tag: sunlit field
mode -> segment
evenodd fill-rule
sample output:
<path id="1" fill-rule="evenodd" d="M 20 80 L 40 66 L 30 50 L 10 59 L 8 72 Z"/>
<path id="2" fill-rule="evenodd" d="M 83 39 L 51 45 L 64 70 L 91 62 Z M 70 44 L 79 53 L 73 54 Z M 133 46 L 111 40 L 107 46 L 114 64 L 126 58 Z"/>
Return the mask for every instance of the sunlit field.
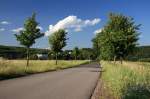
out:
<path id="1" fill-rule="evenodd" d="M 104 61 L 102 62 L 103 70 L 102 79 L 105 83 L 105 87 L 108 88 L 112 95 L 113 94 L 115 98 L 116 99 L 150 99 L 150 63 L 146 62 L 124 62 L 122 65 L 118 63 L 116 64 L 109 62 Z"/>
<path id="2" fill-rule="evenodd" d="M 0 79 L 4 79 L 20 76 L 36 73 L 44 72 L 48 71 L 52 71 L 55 70 L 68 68 L 77 66 L 78 65 L 83 64 L 88 62 L 87 60 L 83 60 L 71 61 L 60 60 L 58 61 L 58 65 L 55 65 L 55 61 L 53 60 L 30 60 L 30 63 L 28 67 L 26 65 L 26 60 L 0 60 Z"/>

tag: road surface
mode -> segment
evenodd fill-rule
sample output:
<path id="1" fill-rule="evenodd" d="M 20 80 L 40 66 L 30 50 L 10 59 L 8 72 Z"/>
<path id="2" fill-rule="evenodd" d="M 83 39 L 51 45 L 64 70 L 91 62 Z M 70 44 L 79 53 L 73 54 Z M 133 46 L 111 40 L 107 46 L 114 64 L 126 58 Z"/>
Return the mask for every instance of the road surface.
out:
<path id="1" fill-rule="evenodd" d="M 82 65 L 78 67 L 74 68 L 67 69 L 63 70 L 53 71 L 55 72 L 49 72 L 31 75 L 29 76 L 18 78 L 8 80 L 0 81 L 0 99 L 90 99 L 91 95 L 93 92 L 96 85 L 97 81 L 99 77 L 99 67 L 97 63 L 92 63 L 90 64 Z"/>

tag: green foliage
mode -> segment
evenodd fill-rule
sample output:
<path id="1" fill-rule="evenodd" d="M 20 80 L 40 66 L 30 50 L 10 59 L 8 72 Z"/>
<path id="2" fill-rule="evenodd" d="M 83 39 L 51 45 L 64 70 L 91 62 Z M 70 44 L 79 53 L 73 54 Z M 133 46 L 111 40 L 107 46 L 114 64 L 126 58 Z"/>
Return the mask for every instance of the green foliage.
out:
<path id="1" fill-rule="evenodd" d="M 84 59 L 88 60 L 95 59 L 94 52 L 92 48 L 82 48 L 81 50 L 80 48 L 79 59 Z"/>
<path id="2" fill-rule="evenodd" d="M 67 32 L 64 30 L 61 29 L 59 30 L 56 32 L 55 32 L 50 36 L 49 37 L 49 42 L 51 46 L 51 50 L 57 53 L 61 51 L 63 47 L 65 47 L 67 43 L 66 44 L 67 37 L 66 39 Z"/>
<path id="3" fill-rule="evenodd" d="M 32 46 L 35 42 L 36 39 L 41 37 L 45 35 L 39 31 L 41 30 L 38 28 L 37 29 L 38 25 L 38 24 L 35 19 L 35 14 L 33 14 L 32 17 L 30 17 L 25 21 L 24 28 L 21 32 L 20 30 L 20 34 L 15 34 L 15 35 L 17 39 L 20 43 L 22 45 L 28 48 Z"/>
<path id="4" fill-rule="evenodd" d="M 138 47 L 137 47 L 135 51 L 133 52 L 135 53 L 131 53 L 127 58 L 129 60 L 134 60 L 139 61 L 137 60 L 142 61 L 150 61 L 149 57 L 150 59 L 150 46 L 140 46 Z"/>
<path id="5" fill-rule="evenodd" d="M 62 51 L 62 47 L 63 48 L 68 44 L 66 43 L 67 37 L 66 39 L 67 32 L 64 30 L 61 29 L 55 32 L 49 36 L 49 43 L 51 47 L 51 49 L 56 55 L 56 65 L 57 63 L 57 58 L 58 52 L 61 52 Z"/>
<path id="6" fill-rule="evenodd" d="M 71 60 L 75 58 L 71 55 L 72 51 L 73 50 L 66 50 L 62 52 L 60 59 L 65 60 Z"/>
<path id="7" fill-rule="evenodd" d="M 79 49 L 80 48 L 76 47 L 74 48 L 72 53 L 75 59 L 76 60 L 77 60 L 79 53 Z"/>
<path id="8" fill-rule="evenodd" d="M 41 33 L 39 28 L 36 27 L 38 27 L 38 23 L 36 22 L 35 17 L 36 16 L 35 13 L 31 16 L 33 17 L 30 17 L 25 21 L 24 28 L 21 32 L 20 30 L 20 34 L 15 34 L 17 41 L 19 41 L 21 45 L 25 46 L 27 49 L 27 67 L 29 63 L 29 53 L 30 49 L 29 49 L 35 42 L 35 40 L 45 35 L 43 34 L 45 33 Z"/>
<path id="9" fill-rule="evenodd" d="M 97 34 L 93 41 L 93 46 L 99 48 L 100 52 L 100 55 L 102 59 L 112 60 L 115 57 L 119 59 L 122 58 L 124 58 L 134 51 L 135 48 L 137 44 L 138 38 L 139 32 L 138 34 L 139 26 L 141 25 L 135 25 L 134 19 L 129 17 L 123 16 L 125 15 L 111 13 L 109 16 L 109 20 L 107 24 L 103 29 L 102 32 Z"/>
<path id="10" fill-rule="evenodd" d="M 137 61 L 144 62 L 150 62 L 150 58 L 141 58 Z"/>
<path id="11" fill-rule="evenodd" d="M 98 36 L 96 36 L 96 37 L 92 39 L 93 45 L 93 54 L 95 58 L 96 56 L 98 60 L 99 59 L 100 51 L 100 46 L 98 42 Z M 96 35 L 98 35 L 97 33 Z"/>
<path id="12" fill-rule="evenodd" d="M 26 48 L 24 47 L 7 46 L 4 46 L 0 45 L 0 57 L 2 57 L 8 59 L 25 59 L 26 55 Z M 49 58 L 50 59 L 54 60 L 55 58 L 55 53 L 51 50 L 44 49 L 30 48 L 30 56 L 31 56 L 30 58 L 32 59 L 36 59 L 36 56 L 35 55 L 38 54 L 48 54 Z M 83 49 L 79 49 L 78 59 L 83 60 L 88 60 L 90 56 L 91 59 L 95 59 L 94 52 L 92 48 L 81 48 Z M 63 60 L 73 60 L 74 58 L 74 54 L 73 56 L 72 50 L 66 50 L 59 52 L 58 57 L 58 59 Z M 35 58 L 33 57 L 35 56 Z"/>
<path id="13" fill-rule="evenodd" d="M 2 57 L 6 59 L 25 59 L 26 55 L 26 48 L 24 47 L 8 46 L 6 46 L 0 45 L 0 57 Z M 44 54 L 48 53 L 48 50 L 46 49 L 40 49 L 34 48 L 30 48 L 30 54 L 31 56 L 37 54 Z"/>

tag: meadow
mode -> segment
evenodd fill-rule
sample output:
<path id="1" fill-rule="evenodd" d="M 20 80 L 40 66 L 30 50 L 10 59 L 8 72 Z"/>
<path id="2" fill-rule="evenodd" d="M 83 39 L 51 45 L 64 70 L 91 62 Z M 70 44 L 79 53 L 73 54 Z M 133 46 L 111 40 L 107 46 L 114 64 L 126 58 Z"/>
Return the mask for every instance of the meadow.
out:
<path id="1" fill-rule="evenodd" d="M 103 67 L 102 80 L 104 81 L 104 85 L 106 89 L 107 89 L 109 93 L 113 95 L 115 99 L 150 99 L 150 63 L 146 62 L 123 62 L 123 64 L 118 63 L 114 64 L 115 63 L 111 62 L 102 61 L 101 63 Z"/>
<path id="2" fill-rule="evenodd" d="M 0 60 L 0 80 L 5 79 L 16 77 L 23 76 L 31 74 L 44 72 L 57 70 L 62 69 L 69 68 L 77 66 L 81 64 L 84 64 L 90 61 L 84 60 L 75 60 L 77 61 L 71 60 L 70 61 L 60 60 L 58 61 L 58 65 L 55 65 L 55 61 L 53 60 L 30 60 L 30 64 L 27 68 L 26 64 L 26 60 Z"/>

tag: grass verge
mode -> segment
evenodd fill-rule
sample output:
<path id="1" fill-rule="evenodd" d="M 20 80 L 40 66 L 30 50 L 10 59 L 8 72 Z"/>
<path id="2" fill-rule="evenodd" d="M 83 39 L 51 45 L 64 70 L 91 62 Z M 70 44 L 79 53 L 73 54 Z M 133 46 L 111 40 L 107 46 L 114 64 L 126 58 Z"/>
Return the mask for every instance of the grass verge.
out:
<path id="1" fill-rule="evenodd" d="M 103 61 L 102 64 L 104 72 L 102 74 L 102 79 L 104 82 L 104 86 L 108 87 L 113 95 L 114 95 L 115 99 L 150 99 L 150 63 L 138 62 L 125 62 L 121 65 L 122 64 L 116 64 L 109 62 Z"/>
<path id="2" fill-rule="evenodd" d="M 86 60 L 69 61 L 61 60 L 58 62 L 58 65 L 55 65 L 55 61 L 53 60 L 30 60 L 30 64 L 29 67 L 26 67 L 26 60 L 0 60 L 0 80 L 12 78 L 17 77 L 23 76 L 31 74 L 44 72 L 58 70 L 58 69 L 62 69 L 74 67 L 82 64 L 88 63 L 88 61 Z"/>

